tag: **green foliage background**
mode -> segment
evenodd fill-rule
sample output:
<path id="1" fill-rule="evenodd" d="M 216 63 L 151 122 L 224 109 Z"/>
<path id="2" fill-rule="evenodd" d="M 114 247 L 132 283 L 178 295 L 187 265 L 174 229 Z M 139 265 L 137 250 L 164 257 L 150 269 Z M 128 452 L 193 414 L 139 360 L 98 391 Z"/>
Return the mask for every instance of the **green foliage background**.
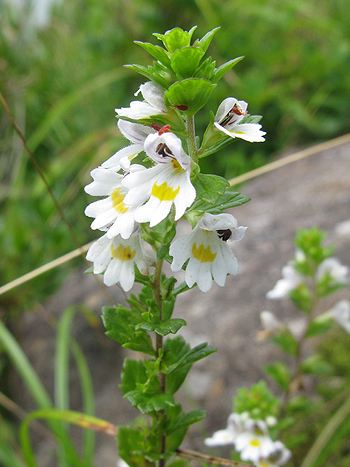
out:
<path id="1" fill-rule="evenodd" d="M 234 147 L 204 161 L 202 170 L 215 172 L 230 177 L 261 164 L 280 151 L 336 136 L 349 130 L 349 106 L 346 98 L 349 94 L 350 54 L 350 9 L 347 0 L 284 0 L 240 0 L 230 1 L 208 0 L 159 2 L 148 0 L 82 0 L 54 2 L 50 22 L 36 29 L 31 23 L 30 8 L 11 9 L 8 2 L 0 0 L 0 89 L 8 100 L 16 118 L 76 232 L 81 244 L 89 239 L 88 221 L 82 213 L 87 200 L 82 188 L 89 178 L 89 170 L 126 143 L 116 132 L 113 108 L 127 105 L 142 80 L 121 66 L 126 63 L 145 63 L 148 59 L 142 50 L 133 44 L 133 40 L 149 40 L 153 31 L 162 32 L 176 25 L 187 28 L 197 23 L 201 34 L 218 25 L 222 28 L 216 37 L 211 51 L 219 64 L 235 56 L 243 55 L 247 58 L 228 75 L 215 101 L 209 103 L 214 112 L 222 98 L 233 96 L 249 101 L 251 113 L 264 115 L 263 126 L 268 133 L 267 142 L 259 146 L 237 141 Z M 42 183 L 8 123 L 6 115 L 0 112 L 1 139 L 0 146 L 0 245 L 3 252 L 0 270 L 0 283 L 4 283 L 72 249 L 75 245 L 67 228 L 60 219 Z M 20 295 L 6 295 L 6 305 L 43 297 L 52 291 L 61 277 L 54 271 L 46 281 L 23 287 Z M 208 109 L 203 109 L 199 117 L 199 126 L 204 127 Z"/>

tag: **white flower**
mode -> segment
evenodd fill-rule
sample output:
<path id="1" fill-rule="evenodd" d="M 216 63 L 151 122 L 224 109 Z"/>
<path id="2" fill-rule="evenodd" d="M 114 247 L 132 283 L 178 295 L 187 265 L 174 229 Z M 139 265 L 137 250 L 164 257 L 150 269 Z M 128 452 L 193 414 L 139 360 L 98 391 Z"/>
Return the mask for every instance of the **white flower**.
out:
<path id="1" fill-rule="evenodd" d="M 119 150 L 102 164 L 102 167 L 113 169 L 117 171 L 121 168 L 125 170 L 129 168 L 131 160 L 144 150 L 144 142 L 147 136 L 155 131 L 154 129 L 137 123 L 133 123 L 125 120 L 118 120 L 118 127 L 123 136 L 125 136 L 132 144 Z"/>
<path id="2" fill-rule="evenodd" d="M 189 260 L 186 267 L 185 280 L 188 286 L 191 287 L 196 283 L 201 291 L 206 292 L 211 288 L 213 278 L 218 285 L 224 287 L 227 274 L 238 274 L 238 264 L 236 258 L 228 245 L 227 240 L 237 241 L 242 239 L 247 227 L 239 226 L 237 221 L 231 214 L 222 214 L 214 215 L 206 213 L 201 219 L 191 234 L 176 236 L 171 245 L 169 252 L 173 259 L 171 267 L 172 271 L 179 271 L 187 260 Z"/>
<path id="3" fill-rule="evenodd" d="M 147 266 L 145 260 L 145 254 L 141 246 L 139 234 L 135 233 L 126 241 L 119 236 L 111 239 L 105 234 L 92 244 L 89 249 L 87 255 L 87 260 L 93 262 L 93 270 L 94 274 L 99 274 L 104 273 L 103 280 L 105 285 L 110 286 L 120 283 L 124 291 L 129 291 L 133 286 L 135 278 L 135 273 L 134 268 L 136 264 L 141 273 L 145 274 L 147 271 Z"/>
<path id="4" fill-rule="evenodd" d="M 236 449 L 240 454 L 242 460 L 250 461 L 257 463 L 260 459 L 268 457 L 272 452 L 274 447 L 274 443 L 268 435 L 266 424 L 261 421 L 249 420 L 246 425 L 246 431 L 238 435 L 235 442 Z"/>
<path id="5" fill-rule="evenodd" d="M 265 310 L 260 313 L 260 320 L 263 327 L 265 331 L 272 334 L 284 327 L 283 323 L 275 317 L 275 315 L 271 312 L 267 310 Z"/>
<path id="6" fill-rule="evenodd" d="M 247 115 L 247 110 L 248 104 L 244 101 L 239 101 L 233 97 L 229 97 L 222 102 L 218 108 L 215 118 L 214 125 L 220 131 L 233 138 L 239 138 L 251 142 L 261 142 L 265 141 L 264 135 L 267 133 L 261 130 L 261 125 L 257 123 L 240 123 Z"/>
<path id="7" fill-rule="evenodd" d="M 338 324 L 346 330 L 346 332 L 350 333 L 350 301 L 346 300 L 343 300 L 339 302 L 327 313 L 327 315 L 332 317 Z"/>
<path id="8" fill-rule="evenodd" d="M 337 258 L 332 257 L 325 260 L 319 265 L 317 273 L 317 277 L 319 280 L 326 275 L 329 275 L 333 281 L 339 284 L 346 284 L 348 281 L 347 274 L 348 276 L 348 267 L 341 264 Z"/>
<path id="9" fill-rule="evenodd" d="M 129 467 L 129 466 L 124 460 L 120 458 L 117 463 L 117 467 Z"/>
<path id="10" fill-rule="evenodd" d="M 279 441 L 273 442 L 272 452 L 265 458 L 263 458 L 256 463 L 257 467 L 279 467 L 283 465 L 288 462 L 291 456 L 291 452 L 285 447 L 283 443 Z"/>
<path id="11" fill-rule="evenodd" d="M 107 237 L 111 238 L 120 234 L 125 239 L 129 238 L 134 229 L 134 218 L 136 206 L 129 205 L 125 201 L 126 190 L 121 184 L 123 177 L 112 170 L 99 167 L 91 172 L 94 181 L 85 187 L 85 191 L 89 194 L 96 196 L 107 196 L 107 197 L 92 203 L 85 208 L 85 214 L 89 217 L 95 218 L 91 225 L 92 230 L 99 229 L 105 230 L 108 228 Z"/>
<path id="12" fill-rule="evenodd" d="M 126 204 L 139 205 L 147 201 L 144 205 L 137 208 L 135 216 L 135 220 L 140 223 L 149 222 L 151 227 L 155 226 L 168 216 L 172 206 L 175 205 L 175 220 L 179 219 L 193 202 L 196 196 L 195 190 L 190 180 L 190 169 L 191 159 L 183 152 L 181 141 L 177 136 L 169 132 L 163 133 L 163 128 L 159 133 L 151 134 L 147 137 L 144 145 L 145 151 L 150 158 L 157 163 L 155 166 L 132 173 L 126 176 L 122 183 L 129 191 L 125 199 Z"/>
<path id="13" fill-rule="evenodd" d="M 233 446 L 238 435 L 244 431 L 246 422 L 249 418 L 247 413 L 243 413 L 239 414 L 237 413 L 233 413 L 229 416 L 226 429 L 220 430 L 216 432 L 210 438 L 206 438 L 204 442 L 206 446 L 211 447 L 221 446 L 233 444 Z"/>
<path id="14" fill-rule="evenodd" d="M 149 81 L 141 85 L 139 89 L 134 95 L 142 94 L 144 101 L 133 101 L 130 103 L 130 107 L 126 108 L 115 109 L 118 116 L 129 118 L 135 120 L 144 119 L 156 115 L 164 114 L 167 111 L 164 100 L 164 92 L 162 88 L 153 82 Z"/>
<path id="15" fill-rule="evenodd" d="M 267 299 L 281 299 L 287 297 L 291 291 L 300 285 L 303 281 L 302 276 L 296 271 L 291 263 L 285 266 L 284 266 L 282 270 L 282 274 L 283 278 L 277 281 L 273 289 L 269 291 L 266 295 Z"/>

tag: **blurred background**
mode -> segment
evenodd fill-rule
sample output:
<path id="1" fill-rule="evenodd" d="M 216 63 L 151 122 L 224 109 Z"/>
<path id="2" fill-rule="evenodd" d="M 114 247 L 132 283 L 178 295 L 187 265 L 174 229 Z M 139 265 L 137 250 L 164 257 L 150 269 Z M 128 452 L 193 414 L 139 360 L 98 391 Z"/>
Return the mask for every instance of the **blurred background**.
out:
<path id="1" fill-rule="evenodd" d="M 178 26 L 188 29 L 196 23 L 199 37 L 216 26 L 222 26 L 209 51 L 219 64 L 241 54 L 246 58 L 225 79 L 210 103 L 209 108 L 214 111 L 223 98 L 232 96 L 249 101 L 250 113 L 263 115 L 263 127 L 268 133 L 267 143 L 254 146 L 241 141 L 212 158 L 206 159 L 202 170 L 232 177 L 263 164 L 280 154 L 346 133 L 350 128 L 350 6 L 348 0 L 181 0 L 163 2 L 142 0 L 0 0 L 0 89 L 39 164 L 42 168 L 77 237 L 77 243 L 60 217 L 2 108 L 0 112 L 0 251 L 0 285 L 4 284 L 29 271 L 93 239 L 94 235 L 83 212 L 88 200 L 82 188 L 89 181 L 89 171 L 126 143 L 116 130 L 114 107 L 127 106 L 143 79 L 121 66 L 128 63 L 145 63 L 148 59 L 142 50 L 133 44 L 134 40 L 157 42 L 151 35 Z M 25 312 L 38 311 L 67 280 L 73 269 L 85 267 L 83 259 L 77 259 L 0 297 L 0 319 L 15 328 Z M 6 392 L 11 381 L 8 360 L 0 353 L 0 370 L 1 390 Z M 208 108 L 199 114 L 198 128 L 204 128 Z M 100 327 L 90 315 L 89 326 Z M 80 280 L 73 277 L 72 282 L 78 288 Z"/>

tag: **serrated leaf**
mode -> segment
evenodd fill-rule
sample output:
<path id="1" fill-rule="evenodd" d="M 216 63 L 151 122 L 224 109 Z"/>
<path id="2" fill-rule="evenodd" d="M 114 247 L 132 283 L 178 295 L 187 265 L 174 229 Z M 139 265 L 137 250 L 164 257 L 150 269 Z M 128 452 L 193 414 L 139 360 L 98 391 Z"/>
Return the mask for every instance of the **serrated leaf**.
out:
<path id="1" fill-rule="evenodd" d="M 174 334 L 182 327 L 186 325 L 186 321 L 182 319 L 169 319 L 164 321 L 156 323 L 150 323 L 146 322 L 144 323 L 140 323 L 137 327 L 137 329 L 142 329 L 148 331 L 153 331 L 162 336 L 165 336 L 171 333 Z"/>
<path id="2" fill-rule="evenodd" d="M 333 370 L 332 366 L 318 355 L 313 355 L 304 360 L 301 367 L 303 372 L 307 374 L 318 375 L 327 375 L 332 374 L 332 370 Z"/>
<path id="3" fill-rule="evenodd" d="M 207 80 L 211 80 L 213 76 L 216 64 L 216 61 L 214 60 L 210 57 L 206 58 L 197 69 L 194 75 L 194 77 L 207 79 Z"/>
<path id="4" fill-rule="evenodd" d="M 144 392 L 138 390 L 134 390 L 129 392 L 125 394 L 125 398 L 127 398 L 129 402 L 141 412 L 145 414 L 161 411 L 166 409 L 169 407 L 175 406 L 175 403 L 171 394 L 167 393 L 161 393 L 155 394 Z"/>
<path id="5" fill-rule="evenodd" d="M 193 410 L 193 411 L 186 413 L 182 413 L 177 416 L 174 422 L 167 429 L 167 433 L 169 434 L 179 429 L 186 427 L 186 428 L 191 425 L 199 422 L 205 418 L 206 414 L 206 412 L 202 410 Z"/>
<path id="6" fill-rule="evenodd" d="M 163 87 L 167 87 L 172 80 L 172 78 L 167 68 L 162 65 L 163 64 L 157 63 L 153 63 L 155 64 L 149 66 L 145 66 L 134 64 L 129 64 L 124 66 L 129 69 L 130 69 L 143 76 L 144 76 L 151 81 L 154 81 Z"/>
<path id="7" fill-rule="evenodd" d="M 178 336 L 174 338 L 168 338 L 165 343 L 164 348 L 164 354 L 162 364 L 163 371 L 166 372 L 167 368 L 175 363 L 179 359 L 186 355 L 190 351 L 190 347 L 181 336 Z M 187 365 L 182 367 L 175 370 L 167 376 L 166 390 L 172 394 L 176 392 L 182 384 L 186 377 L 191 367 L 191 363 Z"/>
<path id="8" fill-rule="evenodd" d="M 241 61 L 244 57 L 242 56 L 231 60 L 223 64 L 217 68 L 214 72 L 214 79 L 213 77 L 214 82 L 218 82 L 223 76 Z"/>
<path id="9" fill-rule="evenodd" d="M 136 311 L 120 306 L 116 307 L 104 307 L 103 309 L 102 318 L 104 326 L 106 330 L 106 335 L 117 342 L 124 347 L 133 350 L 146 353 L 154 356 L 154 351 L 151 339 L 147 333 L 141 330 L 137 330 L 136 327 L 142 320 L 141 316 Z"/>
<path id="10" fill-rule="evenodd" d="M 201 39 L 197 39 L 194 43 L 193 45 L 198 46 L 202 49 L 204 53 L 206 52 L 212 41 L 216 33 L 219 31 L 220 27 L 216 27 L 205 34 Z"/>
<path id="11" fill-rule="evenodd" d="M 119 454 L 124 461 L 130 466 L 136 465 L 142 467 L 148 467 L 150 463 L 146 460 L 145 453 L 147 450 L 147 434 L 144 429 L 139 428 L 127 427 L 122 427 L 124 426 L 118 428 L 118 448 Z"/>
<path id="12" fill-rule="evenodd" d="M 193 185 L 196 191 L 196 199 L 195 203 L 191 206 L 190 210 L 194 210 L 196 205 L 201 202 L 208 204 L 215 203 L 217 199 L 225 193 L 229 186 L 228 181 L 224 178 L 216 175 L 208 174 L 203 174 L 199 173 L 193 181 Z"/>
<path id="13" fill-rule="evenodd" d="M 182 107 L 188 115 L 193 115 L 207 103 L 216 85 L 207 80 L 199 78 L 188 78 L 181 81 L 178 81 L 171 85 L 165 93 L 165 97 L 170 106 L 178 107 Z"/>
<path id="14" fill-rule="evenodd" d="M 168 67 L 170 67 L 170 61 L 169 57 L 167 53 L 162 47 L 149 43 L 147 43 L 139 41 L 134 41 L 134 43 L 142 48 L 147 51 L 150 55 L 163 64 Z"/>
<path id="15" fill-rule="evenodd" d="M 168 367 L 166 373 L 170 374 L 177 369 L 184 366 L 191 365 L 196 362 L 208 356 L 216 351 L 216 349 L 206 343 L 202 343 L 190 350 L 184 355 L 175 362 L 175 363 Z"/>
<path id="16" fill-rule="evenodd" d="M 290 374 L 286 366 L 281 362 L 276 362 L 269 365 L 265 368 L 266 372 L 282 389 L 287 390 L 289 385 L 290 379 Z"/>
<path id="17" fill-rule="evenodd" d="M 219 214 L 231 208 L 240 206 L 250 201 L 250 198 L 240 193 L 235 191 L 232 187 L 230 187 L 220 196 L 213 202 L 209 203 L 204 200 L 198 199 L 191 207 L 191 211 L 198 211 L 204 213 Z"/>
<path id="18" fill-rule="evenodd" d="M 194 26 L 190 31 L 185 31 L 178 27 L 172 29 L 168 31 L 164 34 L 155 33 L 153 34 L 157 39 L 161 40 L 169 52 L 173 52 L 178 49 L 189 46 L 190 44 L 193 33 L 198 26 Z"/>
<path id="19" fill-rule="evenodd" d="M 203 50 L 199 48 L 193 47 L 186 47 L 177 50 L 172 54 L 171 61 L 171 66 L 178 79 L 190 78 L 189 77 L 193 76 L 204 54 Z"/>

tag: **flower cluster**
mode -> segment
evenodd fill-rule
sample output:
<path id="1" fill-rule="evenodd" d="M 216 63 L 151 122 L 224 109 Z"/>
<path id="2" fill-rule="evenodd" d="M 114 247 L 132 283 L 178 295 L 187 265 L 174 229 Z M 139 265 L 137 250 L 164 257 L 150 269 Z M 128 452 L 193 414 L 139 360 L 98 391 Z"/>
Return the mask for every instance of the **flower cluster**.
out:
<path id="1" fill-rule="evenodd" d="M 277 420 L 273 417 L 268 417 L 264 420 L 256 420 L 250 417 L 249 412 L 233 413 L 229 416 L 226 429 L 220 430 L 214 433 L 212 437 L 206 439 L 205 444 L 209 447 L 232 445 L 239 454 L 242 460 L 253 462 L 256 467 L 276 467 L 284 465 L 289 459 L 291 455 L 289 450 L 285 447 L 281 441 L 273 440 L 269 434 L 269 426 L 274 425 Z"/>
<path id="2" fill-rule="evenodd" d="M 298 262 L 302 262 L 305 260 L 305 256 L 303 252 L 297 249 L 295 256 L 295 260 L 288 263 L 282 270 L 282 279 L 278 280 L 274 287 L 266 294 L 267 298 L 274 300 L 288 297 L 291 291 L 292 291 L 305 281 L 305 276 L 298 271 L 295 266 Z M 338 258 L 330 257 L 323 260 L 318 267 L 316 273 L 316 280 L 321 281 L 327 278 L 329 280 L 335 285 L 343 285 L 347 283 L 348 267 L 341 264 Z"/>
<path id="3" fill-rule="evenodd" d="M 140 224 L 148 223 L 151 229 L 170 216 L 177 222 L 193 204 L 197 194 L 192 178 L 195 161 L 185 152 L 182 140 L 172 131 L 170 125 L 161 126 L 154 122 L 169 111 L 165 102 L 163 88 L 150 81 L 141 85 L 136 95 L 141 94 L 144 101 L 131 101 L 130 107 L 117 109 L 119 131 L 131 143 L 117 152 L 90 173 L 94 180 L 84 188 L 87 194 L 102 198 L 87 206 L 84 214 L 94 219 L 90 228 L 105 232 L 89 249 L 87 259 L 93 263 L 93 273 L 103 274 L 104 283 L 108 286 L 119 284 L 126 291 L 130 290 L 135 280 L 135 265 L 142 274 L 147 274 L 148 268 L 152 263 L 152 258 L 146 256 Z M 235 274 L 239 271 L 237 261 L 230 247 L 232 243 L 243 238 L 246 228 L 238 226 L 237 220 L 230 214 L 222 213 L 214 214 L 202 212 L 189 235 L 178 234 L 170 245 L 171 267 L 174 272 L 185 269 L 185 280 L 189 288 L 196 284 L 204 292 L 210 290 L 213 280 L 220 286 L 224 286 L 227 274 Z M 251 142 L 264 140 L 260 124 L 243 122 L 247 114 L 247 103 L 229 97 L 219 105 L 212 131 L 223 132 L 231 138 L 241 138 Z M 132 161 L 143 152 L 147 156 L 136 163 Z"/>

